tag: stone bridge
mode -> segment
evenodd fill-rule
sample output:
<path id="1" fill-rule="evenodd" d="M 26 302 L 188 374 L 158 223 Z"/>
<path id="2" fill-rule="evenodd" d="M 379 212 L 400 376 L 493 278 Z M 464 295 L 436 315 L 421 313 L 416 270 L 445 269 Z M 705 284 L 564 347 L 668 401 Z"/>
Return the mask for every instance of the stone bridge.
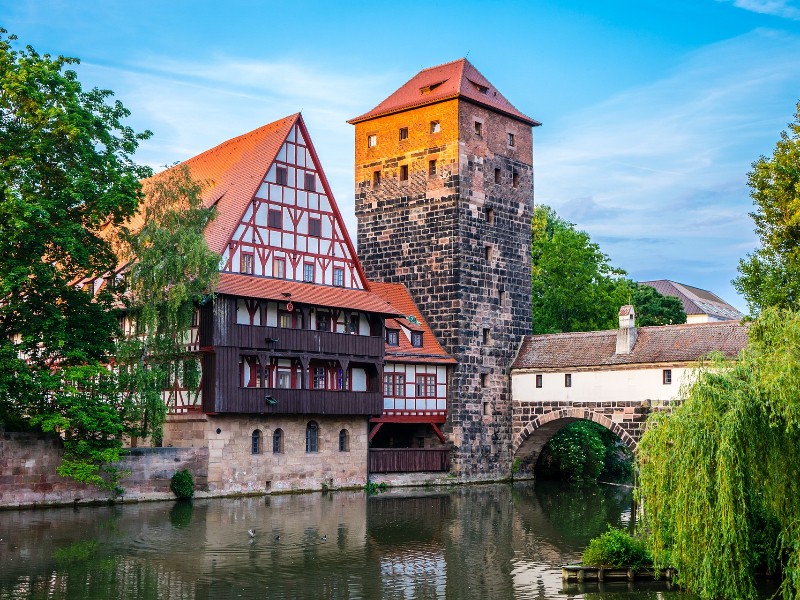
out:
<path id="1" fill-rule="evenodd" d="M 520 459 L 524 470 L 532 470 L 542 449 L 554 434 L 569 423 L 578 420 L 592 421 L 601 425 L 615 434 L 634 453 L 644 431 L 646 419 L 653 409 L 649 400 L 641 401 L 616 400 L 618 401 L 542 401 L 514 402 L 512 418 L 512 455 L 514 459 Z M 663 409 L 668 402 L 661 401 L 658 408 Z"/>

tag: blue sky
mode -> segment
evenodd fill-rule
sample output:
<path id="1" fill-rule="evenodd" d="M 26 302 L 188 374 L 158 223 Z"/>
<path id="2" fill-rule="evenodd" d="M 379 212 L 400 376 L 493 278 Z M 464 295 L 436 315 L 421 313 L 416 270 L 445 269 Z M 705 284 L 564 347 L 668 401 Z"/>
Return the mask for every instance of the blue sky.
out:
<path id="1" fill-rule="evenodd" d="M 79 75 L 84 85 L 108 88 L 133 112 L 128 124 L 155 132 L 137 153 L 138 160 L 156 167 L 185 159 L 225 140 L 301 109 L 353 239 L 353 130 L 344 120 L 369 110 L 421 69 L 466 56 L 518 109 L 544 123 L 534 131 L 535 201 L 553 206 L 561 216 L 587 231 L 614 263 L 638 280 L 667 278 L 714 291 L 741 309 L 747 308 L 730 286 L 739 259 L 756 247 L 746 176 L 752 162 L 772 150 L 800 98 L 800 0 L 692 0 L 473 2 L 406 2 L 398 4 L 229 1 L 223 4 L 198 1 L 118 2 L 0 0 L 0 25 L 40 52 L 80 57 Z"/>

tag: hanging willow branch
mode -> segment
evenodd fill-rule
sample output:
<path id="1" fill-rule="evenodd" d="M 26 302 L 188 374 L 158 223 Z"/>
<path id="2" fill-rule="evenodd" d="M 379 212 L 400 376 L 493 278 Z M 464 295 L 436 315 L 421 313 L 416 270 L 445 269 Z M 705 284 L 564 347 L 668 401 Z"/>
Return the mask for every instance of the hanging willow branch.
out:
<path id="1" fill-rule="evenodd" d="M 705 598 L 757 598 L 753 574 L 783 568 L 784 578 L 782 590 L 784 598 L 797 598 L 800 593 L 800 426 L 800 314 L 772 309 L 766 311 L 751 325 L 749 345 L 734 362 L 713 356 L 700 368 L 696 382 L 683 393 L 682 404 L 672 413 L 653 416 L 639 446 L 640 491 L 645 511 L 644 525 L 648 530 L 656 564 L 677 567 L 678 582 Z"/>

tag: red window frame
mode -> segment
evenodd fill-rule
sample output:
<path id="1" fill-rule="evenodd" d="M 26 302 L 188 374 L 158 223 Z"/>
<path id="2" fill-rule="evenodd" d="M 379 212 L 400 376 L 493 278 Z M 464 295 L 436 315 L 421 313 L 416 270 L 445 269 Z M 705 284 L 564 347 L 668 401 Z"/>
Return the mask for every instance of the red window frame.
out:
<path id="1" fill-rule="evenodd" d="M 241 252 L 240 257 L 240 272 L 244 274 L 254 274 L 254 253 L 250 252 Z"/>
<path id="2" fill-rule="evenodd" d="M 333 267 L 333 282 L 334 286 L 340 287 L 344 287 L 344 268 L 340 267 Z"/>
<path id="3" fill-rule="evenodd" d="M 416 397 L 423 398 L 436 398 L 436 374 L 417 374 L 415 382 L 416 386 Z"/>
<path id="4" fill-rule="evenodd" d="M 273 277 L 280 278 L 286 278 L 286 258 L 273 258 Z"/>
<path id="5" fill-rule="evenodd" d="M 309 227 L 308 225 L 309 236 L 316 237 L 321 237 L 321 218 L 309 217 Z"/>
<path id="6" fill-rule="evenodd" d="M 384 372 L 384 396 L 389 397 L 402 398 L 406 397 L 405 373 L 393 372 Z"/>

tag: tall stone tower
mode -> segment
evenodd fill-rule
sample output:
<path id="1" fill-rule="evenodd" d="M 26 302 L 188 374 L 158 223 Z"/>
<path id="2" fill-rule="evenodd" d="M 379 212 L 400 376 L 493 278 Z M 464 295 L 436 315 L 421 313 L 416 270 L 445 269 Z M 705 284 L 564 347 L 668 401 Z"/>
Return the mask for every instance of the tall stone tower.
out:
<path id="1" fill-rule="evenodd" d="M 523 336 L 531 331 L 530 222 L 533 204 L 532 128 L 540 123 L 519 112 L 466 58 L 421 71 L 372 110 L 348 122 L 355 125 L 355 173 L 358 252 L 367 278 L 405 284 L 441 342 L 458 363 L 448 384 L 448 420 L 445 430 L 450 433 L 454 448 L 453 470 L 465 478 L 478 479 L 507 474 L 510 467 L 511 423 L 511 396 L 508 368 Z"/>

